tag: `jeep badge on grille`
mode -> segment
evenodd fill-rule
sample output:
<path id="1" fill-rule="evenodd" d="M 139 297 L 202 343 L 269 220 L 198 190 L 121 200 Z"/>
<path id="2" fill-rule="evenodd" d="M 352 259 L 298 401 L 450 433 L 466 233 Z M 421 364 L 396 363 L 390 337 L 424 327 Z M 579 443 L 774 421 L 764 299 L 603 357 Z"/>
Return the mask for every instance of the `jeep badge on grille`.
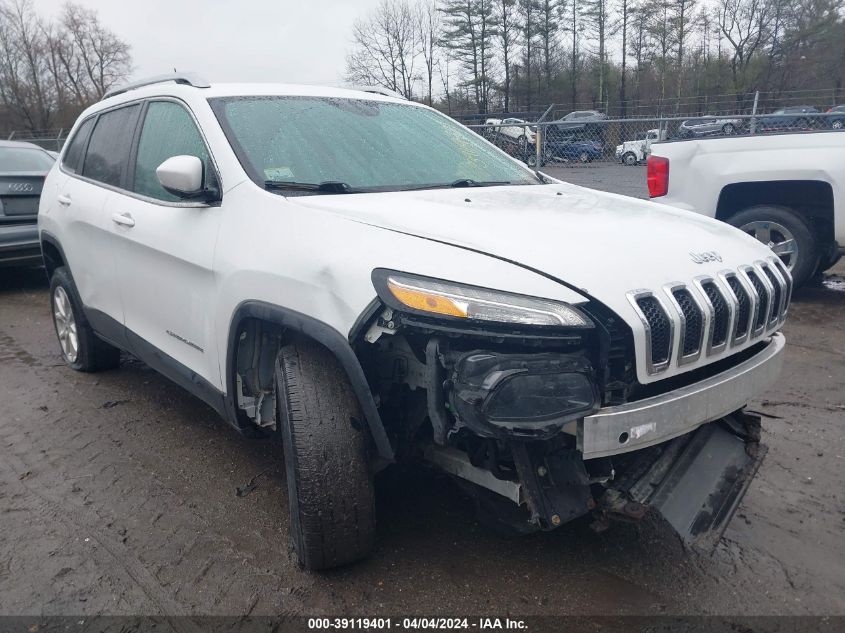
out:
<path id="1" fill-rule="evenodd" d="M 698 264 L 714 261 L 723 262 L 721 255 L 715 251 L 704 251 L 706 252 L 694 253 L 689 253 L 692 261 Z"/>

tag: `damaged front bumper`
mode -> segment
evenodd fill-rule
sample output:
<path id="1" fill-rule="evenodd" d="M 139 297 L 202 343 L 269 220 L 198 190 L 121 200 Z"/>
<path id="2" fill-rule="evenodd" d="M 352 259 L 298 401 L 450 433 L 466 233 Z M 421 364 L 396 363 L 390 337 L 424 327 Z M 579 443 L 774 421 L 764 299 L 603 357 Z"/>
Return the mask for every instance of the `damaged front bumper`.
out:
<path id="1" fill-rule="evenodd" d="M 606 527 L 611 519 L 637 520 L 651 510 L 660 513 L 686 543 L 707 548 L 718 541 L 753 479 L 767 450 L 759 441 L 760 419 L 742 411 L 749 398 L 765 389 L 777 378 L 783 362 L 784 336 L 775 333 L 758 353 L 723 372 L 669 392 L 616 407 L 594 408 L 581 418 L 558 427 L 571 439 L 528 437 L 527 429 L 535 433 L 539 428 L 507 429 L 506 435 L 490 432 L 494 424 L 500 432 L 507 427 L 493 417 L 485 426 L 467 414 L 474 402 L 482 414 L 496 383 L 487 379 L 491 366 L 493 376 L 507 375 L 511 364 L 521 367 L 526 375 L 588 376 L 588 367 L 576 358 L 539 356 L 534 364 L 520 357 L 468 356 L 480 370 L 472 373 L 459 363 L 453 375 L 453 404 L 473 431 L 486 431 L 504 445 L 510 467 L 493 474 L 487 466 L 497 461 L 488 457 L 486 462 L 446 446 L 431 446 L 426 457 L 447 472 L 473 484 L 487 495 L 482 506 L 520 531 L 531 529 L 548 530 L 586 514 L 593 514 L 597 530 Z M 586 394 L 574 399 L 581 408 L 595 407 L 595 399 Z M 496 504 L 508 499 L 524 510 L 519 515 Z M 491 393 L 482 393 L 476 385 L 491 385 Z"/>
<path id="2" fill-rule="evenodd" d="M 777 332 L 759 353 L 727 370 L 711 377 L 664 394 L 620 406 L 604 408 L 583 418 L 577 426 L 577 446 L 586 460 L 628 452 L 661 443 L 687 433 L 708 422 L 719 419 L 744 406 L 750 395 L 760 393 L 774 383 L 782 368 L 785 344 L 785 337 Z"/>

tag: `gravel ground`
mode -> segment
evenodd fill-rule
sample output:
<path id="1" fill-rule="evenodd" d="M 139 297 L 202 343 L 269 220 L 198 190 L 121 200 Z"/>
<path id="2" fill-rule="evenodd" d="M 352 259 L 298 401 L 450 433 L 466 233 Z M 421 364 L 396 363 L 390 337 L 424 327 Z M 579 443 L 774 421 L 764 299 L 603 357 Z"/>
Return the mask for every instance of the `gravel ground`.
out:
<path id="1" fill-rule="evenodd" d="M 62 365 L 49 316 L 47 290 L 42 271 L 0 270 L 0 614 L 324 614 L 355 615 L 491 613 L 502 614 L 845 614 L 845 494 L 842 490 L 845 449 L 842 428 L 845 417 L 845 266 L 840 266 L 822 283 L 797 293 L 786 330 L 789 343 L 785 369 L 778 384 L 751 406 L 765 415 L 763 438 L 771 449 L 726 535 L 710 558 L 684 550 L 663 525 L 650 521 L 618 525 L 596 536 L 583 520 L 551 533 L 505 539 L 478 524 L 462 494 L 445 477 L 419 469 L 388 468 L 377 482 L 378 542 L 374 556 L 360 564 L 321 575 L 301 572 L 289 547 L 283 461 L 269 441 L 242 438 L 220 421 L 210 409 L 139 362 L 127 358 L 119 370 L 94 375 L 75 373 Z M 582 185 L 599 176 L 591 166 L 565 170 Z M 236 489 L 252 482 L 251 490 L 239 495 Z"/>
<path id="2" fill-rule="evenodd" d="M 543 167 L 542 171 L 555 178 L 578 185 L 640 198 L 648 199 L 648 194 L 646 183 L 646 166 L 626 166 L 615 163 L 592 163 L 584 165 L 577 163 L 558 166 L 552 165 Z"/>

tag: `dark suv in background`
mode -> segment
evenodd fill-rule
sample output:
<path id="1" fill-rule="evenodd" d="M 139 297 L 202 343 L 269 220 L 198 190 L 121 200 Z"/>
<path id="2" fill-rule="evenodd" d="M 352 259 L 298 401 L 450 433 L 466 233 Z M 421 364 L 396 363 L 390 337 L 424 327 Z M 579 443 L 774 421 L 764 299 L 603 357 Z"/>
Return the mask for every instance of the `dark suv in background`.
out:
<path id="1" fill-rule="evenodd" d="M 0 266 L 37 264 L 41 262 L 41 250 L 37 232 L 37 216 L 40 196 L 45 176 L 55 163 L 55 158 L 38 146 L 29 143 L 9 141 L 0 141 Z"/>

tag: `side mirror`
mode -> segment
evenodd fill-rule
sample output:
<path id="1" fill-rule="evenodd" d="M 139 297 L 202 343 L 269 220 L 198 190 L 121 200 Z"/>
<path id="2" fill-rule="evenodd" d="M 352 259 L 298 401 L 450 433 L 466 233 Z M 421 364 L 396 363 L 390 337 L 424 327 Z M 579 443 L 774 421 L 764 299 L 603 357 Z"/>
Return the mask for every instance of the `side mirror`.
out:
<path id="1" fill-rule="evenodd" d="M 219 198 L 219 193 L 215 190 L 208 189 L 203 186 L 204 178 L 204 165 L 198 157 L 189 155 L 178 155 L 167 159 L 155 170 L 159 182 L 166 191 L 183 199 L 192 200 L 212 201 Z"/>

